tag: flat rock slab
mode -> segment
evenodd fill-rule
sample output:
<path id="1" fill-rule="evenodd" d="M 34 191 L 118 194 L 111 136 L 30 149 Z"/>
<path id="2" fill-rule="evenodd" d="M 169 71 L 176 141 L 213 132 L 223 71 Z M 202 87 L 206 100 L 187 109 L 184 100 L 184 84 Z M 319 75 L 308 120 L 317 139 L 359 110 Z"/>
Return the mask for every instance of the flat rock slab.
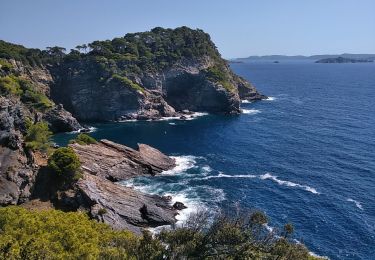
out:
<path id="1" fill-rule="evenodd" d="M 162 225 L 170 225 L 176 222 L 175 216 L 178 212 L 169 204 L 169 200 L 156 195 L 150 195 L 142 193 L 131 188 L 125 187 L 93 175 L 85 173 L 82 179 L 77 182 L 77 187 L 81 195 L 81 199 L 84 200 L 83 205 L 87 205 L 92 216 L 97 219 L 112 226 L 117 229 L 127 229 L 137 233 L 141 233 L 141 227 L 154 227 Z"/>
<path id="2" fill-rule="evenodd" d="M 144 194 L 131 188 L 122 186 L 114 182 L 124 180 L 141 175 L 154 175 L 163 171 L 171 169 L 175 166 L 175 160 L 162 153 L 156 149 L 144 144 L 139 144 L 137 150 L 106 140 L 102 140 L 94 144 L 87 145 L 73 144 L 70 145 L 77 154 L 81 162 L 81 166 L 83 173 L 83 177 L 76 184 L 76 192 L 72 194 L 64 193 L 61 198 L 68 204 L 74 204 L 89 211 L 92 216 L 100 221 L 108 224 L 117 229 L 127 229 L 140 234 L 142 228 L 159 226 L 164 225 L 170 225 L 176 222 L 177 209 L 170 204 L 170 199 L 155 195 Z"/>
<path id="3" fill-rule="evenodd" d="M 112 181 L 116 181 L 125 180 L 137 176 L 147 174 L 154 175 L 163 171 L 171 169 L 175 166 L 175 160 L 165 155 L 156 149 L 144 144 L 139 144 L 139 151 L 135 150 L 126 146 L 115 143 L 108 140 L 102 140 L 95 144 L 86 145 L 72 144 L 70 145 L 75 151 L 79 157 L 81 162 L 83 171 Z"/>

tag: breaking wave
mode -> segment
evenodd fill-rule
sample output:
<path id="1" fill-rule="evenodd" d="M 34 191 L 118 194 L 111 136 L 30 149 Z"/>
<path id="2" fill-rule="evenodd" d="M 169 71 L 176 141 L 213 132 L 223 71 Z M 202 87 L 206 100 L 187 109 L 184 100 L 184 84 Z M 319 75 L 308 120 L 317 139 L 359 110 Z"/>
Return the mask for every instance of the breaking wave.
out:
<path id="1" fill-rule="evenodd" d="M 261 112 L 260 110 L 254 109 L 243 109 L 240 111 L 244 114 L 257 114 Z"/>
<path id="2" fill-rule="evenodd" d="M 281 180 L 277 178 L 278 177 L 270 174 L 271 173 L 267 173 L 258 177 L 260 177 L 260 179 L 265 180 L 269 179 L 279 184 L 279 185 L 283 185 L 285 186 L 302 188 L 314 194 L 320 194 L 316 189 L 306 185 L 303 185 L 289 181 Z"/>
<path id="3" fill-rule="evenodd" d="M 262 180 L 266 180 L 269 179 L 277 183 L 277 184 L 292 187 L 296 187 L 301 188 L 314 194 L 321 194 L 314 188 L 309 186 L 296 183 L 289 181 L 281 180 L 277 178 L 279 177 L 269 174 L 271 173 L 267 173 L 262 175 L 255 175 L 249 174 L 243 175 L 245 174 L 237 175 L 230 175 L 221 173 L 217 175 L 212 175 L 201 178 L 199 179 L 204 180 L 219 178 L 258 178 Z"/>
<path id="4" fill-rule="evenodd" d="M 85 128 L 77 129 L 79 130 L 69 132 L 70 134 L 85 133 L 91 133 L 96 131 L 98 129 L 95 127 L 91 127 L 93 126 Z"/>
<path id="5" fill-rule="evenodd" d="M 350 202 L 354 203 L 356 207 L 362 210 L 363 210 L 363 207 L 361 203 L 353 199 L 349 198 L 348 197 L 347 201 Z"/>

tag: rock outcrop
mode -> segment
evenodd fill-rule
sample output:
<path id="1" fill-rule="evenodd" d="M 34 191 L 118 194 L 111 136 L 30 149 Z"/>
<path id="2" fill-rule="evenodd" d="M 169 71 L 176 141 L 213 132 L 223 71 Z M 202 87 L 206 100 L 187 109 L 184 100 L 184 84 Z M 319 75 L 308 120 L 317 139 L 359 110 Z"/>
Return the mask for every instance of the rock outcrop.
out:
<path id="1" fill-rule="evenodd" d="M 58 203 L 61 207 L 74 210 L 79 209 L 88 211 L 93 218 L 108 224 L 115 228 L 120 229 L 124 228 L 140 234 L 142 227 L 154 227 L 162 225 L 170 225 L 176 222 L 175 215 L 178 214 L 178 210 L 184 209 L 181 204 L 171 205 L 171 200 L 160 196 L 144 194 L 131 188 L 122 186 L 115 181 L 124 180 L 142 175 L 154 175 L 163 171 L 171 169 L 175 166 L 175 160 L 165 155 L 156 149 L 144 144 L 139 144 L 139 149 L 137 150 L 106 140 L 102 140 L 95 144 L 86 145 L 72 144 L 70 145 L 79 157 L 83 176 L 75 185 L 74 190 L 70 190 L 59 193 Z"/>
<path id="2" fill-rule="evenodd" d="M 26 130 L 25 121 L 25 117 L 29 115 L 29 111 L 24 109 L 24 107 L 16 100 L 8 99 L 4 97 L 0 97 L 0 205 L 15 205 L 23 202 L 27 200 L 31 194 L 31 190 L 35 181 L 35 172 L 32 163 L 33 160 L 32 155 L 27 153 L 23 148 L 23 140 L 22 131 Z"/>
<path id="3" fill-rule="evenodd" d="M 95 175 L 108 180 L 115 181 L 125 180 L 137 176 L 145 174 L 154 175 L 163 171 L 170 169 L 175 166 L 175 160 L 163 154 L 156 149 L 144 144 L 139 144 L 139 151 L 135 150 L 126 146 L 115 143 L 108 140 L 102 140 L 95 144 L 87 145 L 71 144 L 71 146 L 79 157 L 81 162 L 83 171 L 90 174 Z"/>
<path id="4" fill-rule="evenodd" d="M 22 203 L 28 200 L 32 193 L 39 167 L 34 161 L 34 154 L 30 151 L 24 148 L 24 142 L 23 137 L 26 132 L 26 121 L 35 118 L 39 121 L 38 117 L 48 116 L 46 120 L 51 125 L 51 129 L 61 131 L 61 126 L 56 123 L 62 124 L 66 122 L 66 127 L 71 126 L 80 127 L 77 121 L 71 116 L 69 112 L 60 109 L 57 114 L 53 114 L 54 108 L 50 110 L 53 116 L 49 116 L 48 113 L 44 114 L 31 110 L 16 97 L 0 97 L 0 205 L 14 205 Z"/>
<path id="5" fill-rule="evenodd" d="M 259 93 L 255 87 L 250 83 L 241 77 L 235 75 L 236 80 L 238 88 L 238 92 L 241 100 L 254 101 L 265 99 L 267 99 L 267 96 L 264 95 Z"/>
<path id="6" fill-rule="evenodd" d="M 256 88 L 233 73 L 225 60 L 221 57 L 209 35 L 200 30 L 193 30 L 186 27 L 174 29 L 155 28 L 149 32 L 130 34 L 108 41 L 96 41 L 90 44 L 92 50 L 87 53 L 76 53 L 67 55 L 65 59 L 51 69 L 55 84 L 51 88 L 51 95 L 55 102 L 60 103 L 77 118 L 84 121 L 108 121 L 128 119 L 155 119 L 168 116 L 182 116 L 182 111 L 186 110 L 198 112 L 223 113 L 230 114 L 240 112 L 240 99 L 259 100 L 266 97 L 257 92 Z"/>
<path id="7" fill-rule="evenodd" d="M 50 130 L 55 133 L 61 132 L 65 132 L 76 131 L 80 129 L 82 129 L 82 127 L 75 117 L 73 117 L 71 113 L 64 109 L 62 105 L 61 104 L 56 106 L 55 106 L 49 110 L 42 114 L 42 120 L 48 122 Z"/>
<path id="8" fill-rule="evenodd" d="M 108 224 L 117 229 L 127 229 L 140 234 L 141 228 L 152 227 L 163 225 L 170 225 L 176 222 L 175 216 L 177 212 L 174 208 L 169 205 L 169 201 L 159 196 L 146 194 L 138 192 L 131 188 L 121 186 L 112 182 L 93 175 L 85 173 L 83 178 L 78 181 L 77 187 L 81 200 L 81 207 L 87 207 L 92 217 Z"/>

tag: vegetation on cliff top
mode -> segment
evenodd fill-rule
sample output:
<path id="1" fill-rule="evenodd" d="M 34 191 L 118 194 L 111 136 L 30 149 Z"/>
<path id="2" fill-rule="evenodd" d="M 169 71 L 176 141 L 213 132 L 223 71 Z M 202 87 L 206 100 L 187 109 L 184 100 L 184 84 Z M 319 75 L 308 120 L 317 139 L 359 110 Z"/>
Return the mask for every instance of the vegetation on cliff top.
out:
<path id="1" fill-rule="evenodd" d="M 199 29 L 193 30 L 187 27 L 181 27 L 174 29 L 166 29 L 157 27 L 148 32 L 136 33 L 127 33 L 124 37 L 103 41 L 95 41 L 87 45 L 90 50 L 88 56 L 101 56 L 115 61 L 119 67 L 134 69 L 134 66 L 144 70 L 155 70 L 164 68 L 170 66 L 184 58 L 188 59 L 193 58 L 200 58 L 204 56 L 209 56 L 215 59 L 220 59 L 220 55 L 217 50 L 215 45 L 211 41 L 210 36 Z M 83 48 L 78 46 L 80 50 Z"/>
<path id="2" fill-rule="evenodd" d="M 230 218 L 223 216 L 216 219 L 212 225 L 207 226 L 207 217 L 203 214 L 198 214 L 183 227 L 170 230 L 165 230 L 153 237 L 148 232 L 144 232 L 143 236 L 136 236 L 126 231 L 116 231 L 104 224 L 91 220 L 83 213 L 65 213 L 57 210 L 39 211 L 31 211 L 18 207 L 13 207 L 0 208 L 0 259 L 247 259 L 310 260 L 318 258 L 310 256 L 308 251 L 303 245 L 292 242 L 290 232 L 284 229 L 278 237 L 268 232 L 258 217 L 254 218 Z"/>
<path id="3" fill-rule="evenodd" d="M 128 33 L 123 37 L 115 38 L 111 40 L 97 41 L 88 44 L 78 45 L 75 50 L 72 49 L 69 54 L 65 54 L 66 49 L 58 46 L 51 47 L 47 47 L 47 50 L 30 49 L 23 46 L 10 43 L 0 40 L 0 58 L 17 60 L 30 65 L 41 65 L 63 60 L 70 61 L 78 60 L 84 57 L 104 57 L 105 59 L 115 61 L 120 68 L 132 70 L 136 69 L 149 70 L 161 69 L 174 64 L 182 59 L 199 58 L 207 56 L 222 62 L 220 55 L 208 34 L 199 29 L 194 30 L 184 26 L 174 29 L 166 29 L 157 27 L 148 32 L 132 33 Z"/>
<path id="4" fill-rule="evenodd" d="M 128 33 L 123 37 L 115 38 L 111 40 L 99 41 L 95 41 L 88 44 L 78 45 L 75 51 L 73 48 L 67 55 L 65 49 L 57 46 L 53 47 L 47 47 L 47 50 L 29 49 L 22 46 L 0 41 L 0 58 L 18 60 L 33 66 L 42 66 L 48 64 L 59 66 L 63 68 L 69 69 L 80 64 L 93 63 L 98 65 L 98 79 L 105 83 L 109 79 L 115 79 L 122 83 L 126 86 L 144 92 L 144 88 L 132 81 L 132 75 L 138 75 L 145 72 L 154 72 L 163 70 L 179 63 L 193 59 L 197 60 L 201 60 L 208 57 L 215 65 L 214 70 L 221 70 L 221 79 L 217 83 L 221 84 L 224 88 L 230 91 L 234 88 L 229 81 L 229 76 L 225 71 L 226 63 L 221 57 L 215 45 L 211 40 L 208 34 L 199 29 L 194 30 L 184 26 L 174 29 L 165 29 L 158 26 L 150 31 L 137 33 Z M 213 76 L 210 80 L 214 80 Z"/>

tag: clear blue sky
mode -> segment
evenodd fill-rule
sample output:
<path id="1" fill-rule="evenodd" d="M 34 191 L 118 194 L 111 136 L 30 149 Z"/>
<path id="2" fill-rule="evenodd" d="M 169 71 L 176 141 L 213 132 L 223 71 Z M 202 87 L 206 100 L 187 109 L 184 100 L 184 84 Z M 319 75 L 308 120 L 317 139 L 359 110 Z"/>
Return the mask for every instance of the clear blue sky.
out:
<path id="1" fill-rule="evenodd" d="M 228 58 L 241 57 L 252 55 L 283 54 L 290 55 L 299 54 L 308 55 L 315 54 L 362 53 L 375 53 L 375 0 L 184 0 L 47 0 L 0 0 L 0 39 L 17 43 L 30 47 L 42 48 L 58 45 L 69 49 L 79 44 L 122 36 L 129 32 L 145 31 L 157 26 L 173 28 L 184 25 L 194 28 L 200 28 L 209 33 L 224 57 Z"/>

